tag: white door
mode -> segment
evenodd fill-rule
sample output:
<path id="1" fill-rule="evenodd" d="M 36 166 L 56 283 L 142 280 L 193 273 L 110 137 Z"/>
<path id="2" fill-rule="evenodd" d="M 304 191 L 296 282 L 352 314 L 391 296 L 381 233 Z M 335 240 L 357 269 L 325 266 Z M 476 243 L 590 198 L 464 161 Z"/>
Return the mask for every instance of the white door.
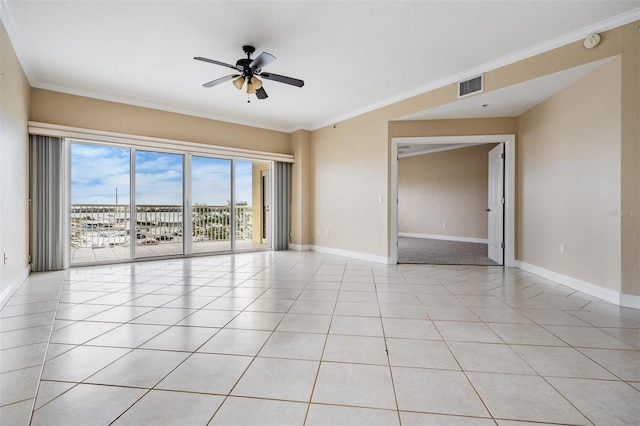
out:
<path id="1" fill-rule="evenodd" d="M 489 152 L 488 185 L 488 257 L 502 266 L 503 258 L 504 247 L 503 243 L 504 227 L 504 193 L 503 189 L 504 185 L 504 144 L 501 143 Z"/>

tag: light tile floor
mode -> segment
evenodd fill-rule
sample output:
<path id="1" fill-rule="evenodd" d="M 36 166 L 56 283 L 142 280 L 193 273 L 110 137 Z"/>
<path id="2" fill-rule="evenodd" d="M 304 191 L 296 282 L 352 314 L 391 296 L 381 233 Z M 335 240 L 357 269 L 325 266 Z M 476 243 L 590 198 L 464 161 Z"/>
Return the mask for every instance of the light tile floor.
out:
<path id="1" fill-rule="evenodd" d="M 5 425 L 152 425 L 255 425 L 422 424 L 523 425 L 528 423 L 617 425 L 640 423 L 640 311 L 611 305 L 521 270 L 496 267 L 407 265 L 390 266 L 312 252 L 263 252 L 78 268 L 69 271 L 32 274 L 0 312 L 0 424 Z"/>

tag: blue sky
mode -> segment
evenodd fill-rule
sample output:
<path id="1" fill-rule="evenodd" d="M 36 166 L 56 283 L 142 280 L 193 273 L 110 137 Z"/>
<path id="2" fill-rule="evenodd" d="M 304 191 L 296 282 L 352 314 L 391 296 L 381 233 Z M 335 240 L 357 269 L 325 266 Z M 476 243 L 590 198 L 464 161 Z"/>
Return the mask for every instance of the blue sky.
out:
<path id="1" fill-rule="evenodd" d="M 71 204 L 115 204 L 117 187 L 118 204 L 127 204 L 129 199 L 129 177 L 130 149 L 123 148 L 84 144 L 73 142 L 71 152 Z M 182 204 L 182 195 L 183 155 L 136 150 L 136 203 L 141 204 L 161 204 L 178 205 Z M 226 205 L 230 199 L 230 160 L 193 156 L 192 161 L 192 203 L 211 205 Z M 251 204 L 252 165 L 250 161 L 236 160 L 236 193 L 238 202 L 245 201 Z"/>

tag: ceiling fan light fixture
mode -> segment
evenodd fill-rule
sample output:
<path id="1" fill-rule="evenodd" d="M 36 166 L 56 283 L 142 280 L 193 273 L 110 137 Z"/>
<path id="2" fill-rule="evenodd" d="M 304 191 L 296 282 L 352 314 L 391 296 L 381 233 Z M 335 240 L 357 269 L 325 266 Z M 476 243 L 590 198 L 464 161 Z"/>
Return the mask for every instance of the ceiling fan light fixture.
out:
<path id="1" fill-rule="evenodd" d="M 255 94 L 257 89 L 256 88 L 252 83 L 251 81 L 248 81 L 247 86 L 246 93 L 249 94 Z"/>
<path id="2" fill-rule="evenodd" d="M 233 81 L 233 85 L 238 89 L 241 90 L 244 83 L 244 77 L 241 76 Z"/>
<path id="3" fill-rule="evenodd" d="M 251 84 L 255 90 L 259 90 L 263 85 L 263 82 L 256 77 L 254 75 L 251 79 Z"/>

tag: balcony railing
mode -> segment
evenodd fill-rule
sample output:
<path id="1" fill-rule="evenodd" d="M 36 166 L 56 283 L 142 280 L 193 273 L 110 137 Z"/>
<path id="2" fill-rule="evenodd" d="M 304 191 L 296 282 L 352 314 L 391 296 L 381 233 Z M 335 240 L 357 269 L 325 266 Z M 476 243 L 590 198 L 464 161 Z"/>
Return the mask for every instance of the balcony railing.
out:
<path id="1" fill-rule="evenodd" d="M 128 247 L 133 239 L 137 246 L 148 245 L 178 244 L 183 242 L 183 207 L 178 205 L 136 205 L 135 222 L 131 231 L 130 205 L 112 204 L 71 204 L 71 239 L 72 249 L 89 248 Z M 231 233 L 231 206 L 217 206 L 197 205 L 192 207 L 192 243 L 229 241 Z M 252 210 L 250 206 L 235 206 L 235 240 L 252 240 Z"/>

